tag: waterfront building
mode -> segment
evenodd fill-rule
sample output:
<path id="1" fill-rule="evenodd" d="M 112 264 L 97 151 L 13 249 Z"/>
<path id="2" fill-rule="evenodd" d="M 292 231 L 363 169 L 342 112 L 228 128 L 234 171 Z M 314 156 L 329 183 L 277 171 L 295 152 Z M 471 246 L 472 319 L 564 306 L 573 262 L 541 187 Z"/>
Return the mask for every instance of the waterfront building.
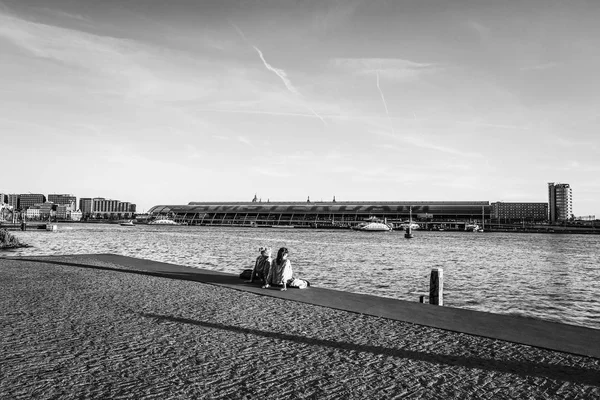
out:
<path id="1" fill-rule="evenodd" d="M 569 184 L 549 182 L 548 184 L 549 208 L 549 220 L 551 223 L 568 220 L 572 215 L 572 191 Z"/>
<path id="2" fill-rule="evenodd" d="M 25 210 L 32 206 L 36 204 L 42 204 L 46 202 L 46 196 L 42 194 L 35 194 L 30 193 L 26 194 L 19 194 L 19 209 Z"/>
<path id="3" fill-rule="evenodd" d="M 372 216 L 386 221 L 396 227 L 408 220 L 412 212 L 412 218 L 424 226 L 439 223 L 453 226 L 457 229 L 463 228 L 467 221 L 491 220 L 491 207 L 488 201 L 462 201 L 366 202 L 257 202 L 191 202 L 187 205 L 156 205 L 147 212 L 154 216 L 166 216 L 190 225 L 230 225 L 253 226 L 263 225 L 270 226 L 286 225 L 300 227 L 353 227 Z"/>
<path id="4" fill-rule="evenodd" d="M 32 206 L 28 207 L 25 213 L 27 219 L 36 220 L 40 219 L 41 216 L 40 211 L 40 207 L 38 206 Z"/>
<path id="5" fill-rule="evenodd" d="M 58 205 L 68 205 L 72 207 L 73 208 L 75 208 L 77 201 L 76 196 L 69 194 L 49 194 L 48 197 L 48 201 L 50 201 Z"/>
<path id="6" fill-rule="evenodd" d="M 8 197 L 8 202 L 9 206 L 11 206 L 13 210 L 19 210 L 20 208 L 20 196 L 17 194 L 9 194 Z"/>
<path id="7" fill-rule="evenodd" d="M 55 216 L 56 214 L 55 210 L 56 210 L 54 203 L 47 201 L 41 204 L 35 204 L 35 206 L 39 208 L 40 212 L 40 218 L 43 219 L 48 219 Z"/>
<path id="8" fill-rule="evenodd" d="M 536 202 L 538 203 L 514 202 L 510 203 L 504 202 L 494 202 L 492 205 L 492 215 L 495 220 L 500 223 L 523 222 L 540 222 L 548 220 L 548 203 Z"/>
<path id="9" fill-rule="evenodd" d="M 97 218 L 131 218 L 135 212 L 136 205 L 128 202 L 123 202 L 116 200 L 101 198 L 92 198 L 92 215 Z"/>
<path id="10" fill-rule="evenodd" d="M 81 211 L 77 210 L 78 211 L 71 211 L 67 217 L 73 221 L 79 221 L 82 219 L 82 215 L 83 215 Z"/>
<path id="11" fill-rule="evenodd" d="M 93 202 L 92 198 L 80 198 L 79 205 L 79 210 L 81 211 L 83 219 L 84 218 L 88 218 L 92 215 L 93 211 Z"/>
<path id="12" fill-rule="evenodd" d="M 56 206 L 56 218 L 60 220 L 63 220 L 68 219 L 70 214 L 72 210 L 70 205 L 58 204 Z"/>

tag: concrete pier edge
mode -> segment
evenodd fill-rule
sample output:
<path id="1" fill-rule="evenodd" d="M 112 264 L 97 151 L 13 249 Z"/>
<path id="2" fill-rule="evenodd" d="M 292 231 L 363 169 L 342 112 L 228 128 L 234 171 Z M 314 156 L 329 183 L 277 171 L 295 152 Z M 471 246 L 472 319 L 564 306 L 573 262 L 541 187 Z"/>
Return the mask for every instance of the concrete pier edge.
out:
<path id="1" fill-rule="evenodd" d="M 194 281 L 274 297 L 356 313 L 369 315 L 461 333 L 532 346 L 545 349 L 600 359 L 600 330 L 524 317 L 489 313 L 443 306 L 437 306 L 414 302 L 314 287 L 305 290 L 293 289 L 283 292 L 276 289 L 261 289 L 258 285 L 246 283 L 236 275 L 203 269 L 112 254 L 87 254 L 81 255 L 10 257 L 0 257 L 18 261 L 27 261 L 141 274 L 167 278 Z M 89 258 L 126 267 L 122 269 L 85 264 L 84 260 Z M 52 260 L 59 257 L 63 260 Z M 65 257 L 72 261 L 64 261 Z"/>

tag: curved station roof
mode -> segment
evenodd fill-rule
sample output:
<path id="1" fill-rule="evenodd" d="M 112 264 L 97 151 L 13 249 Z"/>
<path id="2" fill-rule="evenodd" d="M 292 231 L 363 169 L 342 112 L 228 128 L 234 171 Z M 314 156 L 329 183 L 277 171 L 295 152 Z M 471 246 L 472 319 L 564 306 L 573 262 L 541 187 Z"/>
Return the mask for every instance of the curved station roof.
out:
<path id="1" fill-rule="evenodd" d="M 388 215 L 408 215 L 411 210 L 413 215 L 422 214 L 429 214 L 435 216 L 451 216 L 460 217 L 481 216 L 482 212 L 489 215 L 491 205 L 488 201 L 402 201 L 398 202 L 191 202 L 187 205 L 156 205 L 149 210 L 149 214 L 196 214 L 200 213 L 219 214 L 322 214 Z"/>

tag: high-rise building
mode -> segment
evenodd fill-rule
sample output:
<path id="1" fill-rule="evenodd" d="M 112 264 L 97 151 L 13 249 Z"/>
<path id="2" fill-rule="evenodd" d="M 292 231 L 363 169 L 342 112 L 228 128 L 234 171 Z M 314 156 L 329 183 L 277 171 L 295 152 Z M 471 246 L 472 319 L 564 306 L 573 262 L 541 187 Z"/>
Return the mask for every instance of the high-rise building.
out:
<path id="1" fill-rule="evenodd" d="M 17 194 L 9 194 L 8 197 L 8 204 L 15 210 L 21 209 L 20 208 L 20 196 Z"/>
<path id="2" fill-rule="evenodd" d="M 8 203 L 8 195 L 4 193 L 0 193 L 0 205 L 3 204 Z"/>
<path id="3" fill-rule="evenodd" d="M 55 203 L 53 204 L 64 205 L 72 205 L 73 209 L 76 205 L 76 198 L 74 195 L 68 194 L 49 194 L 48 197 L 48 201 Z"/>
<path id="4" fill-rule="evenodd" d="M 79 205 L 79 209 L 84 217 L 86 217 L 90 216 L 93 212 L 93 202 L 92 198 L 80 198 Z"/>
<path id="5" fill-rule="evenodd" d="M 549 221 L 551 222 L 564 221 L 569 219 L 572 214 L 572 192 L 569 184 L 549 182 L 548 184 L 549 202 Z"/>
<path id="6" fill-rule="evenodd" d="M 35 194 L 30 193 L 26 194 L 20 194 L 19 197 L 19 208 L 25 210 L 30 207 L 36 204 L 41 204 L 46 202 L 46 196 L 42 194 Z"/>

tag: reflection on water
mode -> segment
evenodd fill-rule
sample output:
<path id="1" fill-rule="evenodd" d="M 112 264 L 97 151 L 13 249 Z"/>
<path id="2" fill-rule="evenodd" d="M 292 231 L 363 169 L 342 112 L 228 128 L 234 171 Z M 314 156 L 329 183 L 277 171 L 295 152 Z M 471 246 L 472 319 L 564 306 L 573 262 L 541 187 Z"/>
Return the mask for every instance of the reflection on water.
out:
<path id="1" fill-rule="evenodd" d="M 279 247 L 288 247 L 294 270 L 297 275 L 307 278 L 316 286 L 414 301 L 427 292 L 431 267 L 444 268 L 444 303 L 448 306 L 533 317 L 591 327 L 600 329 L 600 251 L 600 235 L 562 235 L 507 233 L 431 232 L 415 231 L 415 239 L 405 240 L 402 232 L 363 232 L 340 230 L 322 230 L 251 228 L 152 226 L 123 227 L 116 225 L 64 224 L 55 232 L 30 230 L 16 233 L 19 238 L 34 247 L 12 251 L 10 255 L 38 255 L 112 253 L 232 273 L 251 267 L 261 245 L 268 245 L 276 252 Z"/>

